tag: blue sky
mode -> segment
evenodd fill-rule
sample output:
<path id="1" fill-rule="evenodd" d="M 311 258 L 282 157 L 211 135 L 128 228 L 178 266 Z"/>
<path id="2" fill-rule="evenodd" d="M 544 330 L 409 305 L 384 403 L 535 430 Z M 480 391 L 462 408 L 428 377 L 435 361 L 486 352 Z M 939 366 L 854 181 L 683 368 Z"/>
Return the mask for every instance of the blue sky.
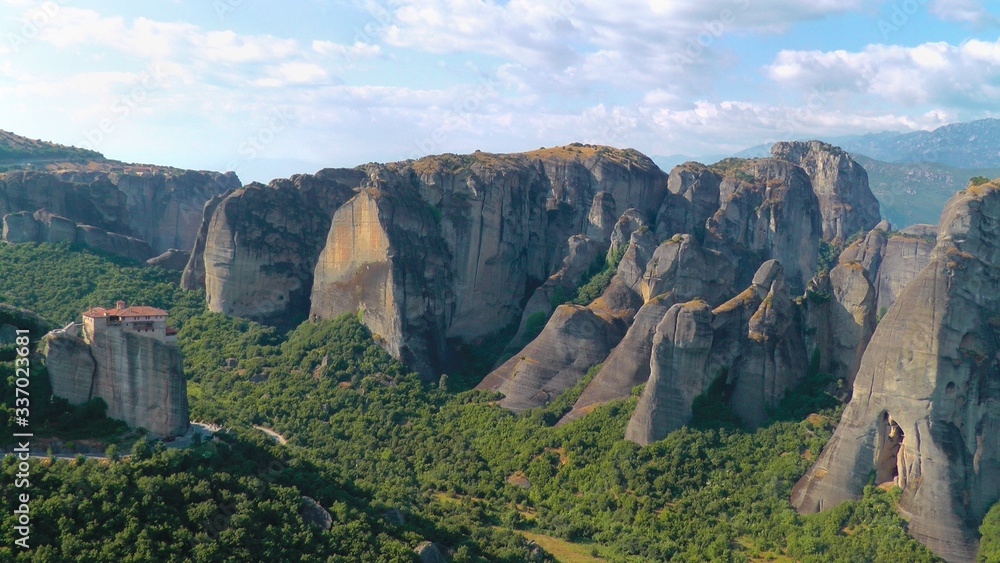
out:
<path id="1" fill-rule="evenodd" d="M 111 158 L 203 169 L 236 170 L 244 181 L 269 179 L 331 166 L 346 166 L 447 152 L 510 152 L 577 141 L 635 148 L 650 155 L 717 155 L 780 139 L 933 128 L 948 123 L 997 116 L 1000 87 L 1000 3 L 965 0 L 816 0 L 808 3 L 789 0 L 619 0 L 302 0 L 280 4 L 255 0 L 216 0 L 145 2 L 0 0 L 0 128 L 35 138 L 95 148 Z"/>

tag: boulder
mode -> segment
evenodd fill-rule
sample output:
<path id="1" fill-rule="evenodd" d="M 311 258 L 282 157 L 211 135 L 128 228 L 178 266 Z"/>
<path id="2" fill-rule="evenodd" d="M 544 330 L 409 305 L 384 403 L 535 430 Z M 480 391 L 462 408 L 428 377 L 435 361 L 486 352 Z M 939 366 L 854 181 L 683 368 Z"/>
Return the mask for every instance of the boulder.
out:
<path id="1" fill-rule="evenodd" d="M 182 272 L 184 271 L 190 259 L 190 252 L 178 249 L 170 249 L 165 252 L 146 261 L 147 265 L 160 267 L 168 270 Z"/>

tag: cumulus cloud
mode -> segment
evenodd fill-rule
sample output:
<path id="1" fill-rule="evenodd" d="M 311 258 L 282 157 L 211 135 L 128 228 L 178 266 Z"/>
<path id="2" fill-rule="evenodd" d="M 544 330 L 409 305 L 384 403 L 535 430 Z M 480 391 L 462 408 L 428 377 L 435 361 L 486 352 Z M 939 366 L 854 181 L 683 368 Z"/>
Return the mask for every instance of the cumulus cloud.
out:
<path id="1" fill-rule="evenodd" d="M 943 20 L 980 24 L 998 24 L 998 19 L 985 8 L 982 2 L 975 0 L 931 0 L 928 5 L 928 11 Z"/>
<path id="2" fill-rule="evenodd" d="M 623 0 L 615 3 L 598 0 L 513 0 L 503 3 L 486 0 L 399 0 L 383 38 L 391 45 L 443 53 L 476 53 L 499 57 L 525 71 L 521 79 L 537 88 L 565 89 L 567 82 L 577 89 L 592 83 L 612 82 L 677 91 L 699 91 L 701 80 L 725 60 L 714 52 L 722 36 L 739 32 L 771 33 L 785 31 L 794 23 L 867 8 L 879 4 L 874 0 L 822 0 L 815 2 L 776 1 L 763 3 L 746 0 L 705 0 L 698 2 L 664 2 L 660 0 Z"/>
<path id="3" fill-rule="evenodd" d="M 947 107 L 964 106 L 993 106 L 999 92 L 996 85 L 1000 78 L 1000 41 L 969 40 L 959 45 L 937 42 L 908 47 L 893 45 L 869 45 L 861 51 L 781 51 L 766 71 L 771 79 L 785 86 L 793 86 L 803 90 L 830 93 L 868 94 L 893 103 L 914 106 L 920 104 L 939 104 Z"/>
<path id="4" fill-rule="evenodd" d="M 150 60 L 181 65 L 190 72 L 254 84 L 272 86 L 291 85 L 322 81 L 327 78 L 330 68 L 344 62 L 330 59 L 330 55 L 345 57 L 369 57 L 379 54 L 380 46 L 361 43 L 346 45 L 317 40 L 303 46 L 298 40 L 278 37 L 266 34 L 243 34 L 228 30 L 207 30 L 188 22 L 164 22 L 141 17 L 129 21 L 117 16 L 106 16 L 94 10 L 71 7 L 61 7 L 50 13 L 39 27 L 37 39 L 60 48 L 94 45 L 113 49 L 121 53 Z"/>

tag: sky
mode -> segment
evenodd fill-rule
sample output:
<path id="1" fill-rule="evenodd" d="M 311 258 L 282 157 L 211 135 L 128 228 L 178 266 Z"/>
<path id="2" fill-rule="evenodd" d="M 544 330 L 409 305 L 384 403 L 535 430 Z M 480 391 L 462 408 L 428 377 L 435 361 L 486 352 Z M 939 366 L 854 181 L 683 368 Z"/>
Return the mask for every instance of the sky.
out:
<path id="1" fill-rule="evenodd" d="M 577 142 L 636 148 L 648 155 L 721 155 L 775 140 L 923 129 L 1000 115 L 1000 3 L 965 0 L 682 0 L 295 0 L 283 3 L 254 0 L 165 0 L 158 2 L 0 0 L 0 128 L 28 137 L 95 149 L 114 159 L 198 169 L 237 171 L 244 183 L 375 161 L 384 162 L 448 152 L 513 152 Z"/>

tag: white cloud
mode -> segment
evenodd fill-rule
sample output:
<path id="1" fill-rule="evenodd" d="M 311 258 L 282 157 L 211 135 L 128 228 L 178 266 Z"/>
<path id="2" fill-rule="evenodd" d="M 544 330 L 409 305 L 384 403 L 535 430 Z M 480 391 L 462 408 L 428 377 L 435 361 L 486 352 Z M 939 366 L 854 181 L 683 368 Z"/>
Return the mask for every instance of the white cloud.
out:
<path id="1" fill-rule="evenodd" d="M 923 104 L 937 104 L 949 107 L 994 105 L 998 91 L 996 84 L 1000 79 L 1000 41 L 971 40 L 959 45 L 952 45 L 944 42 L 926 43 L 912 47 L 889 45 L 870 45 L 858 52 L 838 51 L 781 51 L 766 71 L 770 78 L 783 85 L 796 87 L 802 90 L 834 94 L 874 95 L 878 99 L 908 106 Z"/>
<path id="2" fill-rule="evenodd" d="M 319 54 L 349 58 L 375 57 L 381 54 L 381 45 L 373 44 L 358 41 L 351 45 L 347 45 L 321 40 L 314 40 L 312 43 L 312 49 Z"/>
<path id="3" fill-rule="evenodd" d="M 975 0 L 931 0 L 928 5 L 928 11 L 943 20 L 980 24 L 998 24 L 998 19 L 985 8 L 982 2 Z"/>
<path id="4" fill-rule="evenodd" d="M 875 6 L 877 0 L 821 0 L 816 2 L 729 0 L 704 0 L 697 2 L 668 2 L 660 0 L 621 0 L 613 3 L 605 0 L 513 0 L 503 3 L 481 0 L 401 0 L 383 36 L 388 44 L 438 53 L 475 53 L 498 57 L 525 70 L 524 82 L 560 91 L 570 82 L 577 90 L 584 84 L 619 82 L 650 88 L 690 91 L 699 78 L 721 63 L 714 50 L 721 37 L 729 34 L 748 31 L 764 33 L 784 31 L 797 22 Z"/>

